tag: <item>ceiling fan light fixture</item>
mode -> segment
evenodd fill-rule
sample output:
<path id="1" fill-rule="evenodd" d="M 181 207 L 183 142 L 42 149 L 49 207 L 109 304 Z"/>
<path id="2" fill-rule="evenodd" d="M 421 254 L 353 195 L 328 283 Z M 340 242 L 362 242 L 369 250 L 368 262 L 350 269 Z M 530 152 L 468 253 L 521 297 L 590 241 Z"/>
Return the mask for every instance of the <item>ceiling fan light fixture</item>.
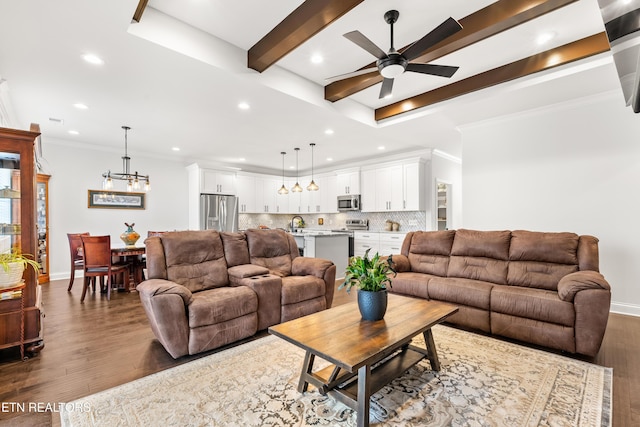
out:
<path id="1" fill-rule="evenodd" d="M 385 78 L 389 78 L 392 79 L 397 77 L 404 73 L 405 69 L 401 65 L 397 64 L 394 64 L 387 66 L 380 71 L 381 75 Z"/>

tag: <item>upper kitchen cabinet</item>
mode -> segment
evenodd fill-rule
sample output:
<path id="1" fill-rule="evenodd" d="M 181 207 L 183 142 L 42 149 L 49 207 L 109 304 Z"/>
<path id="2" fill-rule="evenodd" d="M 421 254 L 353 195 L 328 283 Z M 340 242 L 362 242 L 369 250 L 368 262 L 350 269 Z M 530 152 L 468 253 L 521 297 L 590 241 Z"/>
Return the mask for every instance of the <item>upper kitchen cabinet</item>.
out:
<path id="1" fill-rule="evenodd" d="M 403 163 L 403 210 L 408 211 L 420 211 L 426 209 L 426 201 L 425 190 L 426 186 L 425 177 L 425 161 L 418 159 L 417 160 Z"/>
<path id="2" fill-rule="evenodd" d="M 257 178 L 253 175 L 243 174 L 238 173 L 236 177 L 236 183 L 239 209 L 239 213 L 256 213 L 256 182 Z"/>
<path id="3" fill-rule="evenodd" d="M 424 178 L 424 161 L 417 159 L 375 165 L 362 170 L 362 210 L 370 212 L 402 211 L 425 210 L 425 198 L 422 191 L 425 187 Z"/>
<path id="4" fill-rule="evenodd" d="M 350 194 L 355 195 L 360 194 L 361 189 L 360 184 L 360 168 L 355 168 L 353 169 L 349 169 L 337 171 L 336 175 L 337 183 L 337 195 L 348 195 Z"/>
<path id="5" fill-rule="evenodd" d="M 205 168 L 201 168 L 198 164 L 192 164 L 187 167 L 189 176 L 190 184 L 193 182 L 199 190 L 199 194 L 211 194 L 236 195 L 236 185 L 235 187 L 236 176 L 235 172 L 225 171 Z"/>
<path id="6" fill-rule="evenodd" d="M 318 184 L 320 188 L 319 193 L 320 203 L 320 213 L 337 213 L 337 176 L 334 174 L 329 174 L 327 175 L 323 175 L 318 178 Z"/>

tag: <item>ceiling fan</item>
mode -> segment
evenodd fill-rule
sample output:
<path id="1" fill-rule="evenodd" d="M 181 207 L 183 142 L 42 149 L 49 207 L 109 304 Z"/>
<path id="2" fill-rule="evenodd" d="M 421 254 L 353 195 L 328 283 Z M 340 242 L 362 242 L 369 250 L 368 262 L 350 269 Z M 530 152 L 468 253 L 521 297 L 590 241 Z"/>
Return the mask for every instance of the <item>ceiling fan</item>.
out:
<path id="1" fill-rule="evenodd" d="M 451 78 L 460 67 L 440 65 L 417 63 L 409 62 L 423 54 L 422 53 L 427 49 L 461 30 L 462 26 L 453 18 L 449 18 L 433 30 L 411 45 L 401 53 L 396 51 L 394 44 L 393 24 L 398 21 L 399 13 L 396 9 L 385 12 L 384 19 L 390 26 L 390 33 L 391 47 L 386 53 L 365 36 L 357 30 L 344 34 L 344 37 L 356 44 L 377 58 L 376 67 L 369 68 L 334 77 L 344 79 L 363 74 L 369 73 L 377 69 L 384 79 L 379 97 L 381 99 L 391 95 L 394 79 L 407 71 Z"/>

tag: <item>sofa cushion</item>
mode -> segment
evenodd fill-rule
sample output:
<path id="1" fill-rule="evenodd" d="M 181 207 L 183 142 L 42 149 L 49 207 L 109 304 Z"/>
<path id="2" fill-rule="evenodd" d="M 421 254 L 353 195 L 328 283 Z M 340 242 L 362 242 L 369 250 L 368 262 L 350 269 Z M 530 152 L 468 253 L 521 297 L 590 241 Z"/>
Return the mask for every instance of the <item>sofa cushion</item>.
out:
<path id="1" fill-rule="evenodd" d="M 575 322 L 575 311 L 572 303 L 560 300 L 557 292 L 539 289 L 533 289 L 521 288 L 510 286 L 495 286 L 492 291 L 491 296 L 491 308 L 493 312 L 506 314 L 518 317 L 530 319 L 572 327 Z"/>
<path id="2" fill-rule="evenodd" d="M 222 232 L 220 234 L 223 242 L 225 258 L 229 267 L 233 267 L 238 265 L 249 264 L 250 260 L 246 236 L 244 233 Z"/>
<path id="3" fill-rule="evenodd" d="M 521 230 L 511 231 L 512 236 L 509 251 L 509 259 L 513 261 L 535 261 L 559 264 L 567 264 L 578 265 L 577 253 L 579 237 L 577 234 L 565 232 L 559 233 L 535 232 Z"/>
<path id="4" fill-rule="evenodd" d="M 556 264 L 544 262 L 522 261 L 511 261 L 509 264 L 508 278 L 507 280 L 509 285 L 557 291 L 559 282 L 562 277 L 574 272 L 579 268 L 575 265 L 570 265 Z"/>
<path id="5" fill-rule="evenodd" d="M 239 286 L 237 287 L 225 287 L 207 290 L 194 294 L 191 302 L 188 307 L 188 320 L 190 328 L 194 328 L 221 323 L 233 319 L 238 318 L 251 313 L 255 313 L 258 308 L 257 294 L 247 287 Z"/>
<path id="6" fill-rule="evenodd" d="M 314 276 L 290 276 L 282 278 L 281 304 L 284 305 L 297 303 L 319 297 L 324 297 L 325 293 L 325 284 L 323 280 Z"/>
<path id="7" fill-rule="evenodd" d="M 460 229 L 455 232 L 455 236 L 451 250 L 451 255 L 473 257 L 482 257 L 505 261 L 509 259 L 509 248 L 511 236 L 511 231 L 480 231 L 474 230 Z"/>
<path id="8" fill-rule="evenodd" d="M 247 239 L 251 263 L 266 267 L 273 274 L 283 277 L 291 275 L 291 265 L 292 261 L 290 243 L 286 232 L 282 230 L 267 230 L 251 229 L 245 231 Z"/>
<path id="9" fill-rule="evenodd" d="M 414 272 L 401 272 L 392 278 L 392 286 L 390 292 L 395 293 L 429 299 L 428 292 L 428 283 L 431 278 L 436 276 Z"/>
<path id="10" fill-rule="evenodd" d="M 446 230 L 448 231 L 434 231 L 426 232 L 418 231 L 411 234 L 411 242 L 407 256 L 411 267 L 411 271 L 442 276 L 446 275 L 449 260 L 449 256 L 453 242 L 455 231 Z"/>
<path id="11" fill-rule="evenodd" d="M 449 302 L 455 304 L 460 304 L 485 310 L 490 310 L 490 304 L 491 290 L 495 285 L 492 283 L 476 280 L 461 278 L 446 278 L 434 277 L 429 280 L 428 287 L 429 298 L 437 300 Z"/>
<path id="12" fill-rule="evenodd" d="M 449 267 L 447 273 L 447 277 L 458 278 L 463 278 L 484 281 L 499 284 L 507 284 L 508 262 L 489 258 L 477 257 L 452 256 L 449 262 Z"/>
<path id="13" fill-rule="evenodd" d="M 225 260 L 223 247 L 219 232 L 212 230 L 204 231 L 186 231 L 174 233 L 167 233 L 159 237 L 162 242 L 166 261 L 167 279 L 184 286 L 193 292 L 229 285 L 226 260 Z"/>
<path id="14" fill-rule="evenodd" d="M 510 231 L 479 231 L 462 229 L 456 231 L 447 273 L 447 277 L 465 278 L 501 284 L 507 284 L 508 260 Z"/>
<path id="15" fill-rule="evenodd" d="M 509 256 L 510 262 L 507 282 L 511 285 L 550 290 L 557 290 L 558 281 L 566 275 L 578 270 L 578 251 L 579 235 L 572 233 L 557 233 L 535 232 L 520 230 L 512 231 L 512 238 Z"/>

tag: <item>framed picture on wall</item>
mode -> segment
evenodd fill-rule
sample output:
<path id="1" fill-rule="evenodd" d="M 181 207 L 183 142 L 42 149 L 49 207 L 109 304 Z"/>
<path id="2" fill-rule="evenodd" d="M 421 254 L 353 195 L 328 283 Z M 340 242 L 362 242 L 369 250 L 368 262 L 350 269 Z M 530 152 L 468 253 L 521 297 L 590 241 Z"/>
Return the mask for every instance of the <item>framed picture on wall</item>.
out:
<path id="1" fill-rule="evenodd" d="M 93 190 L 88 190 L 88 208 L 122 209 L 145 209 L 145 193 L 119 192 L 115 191 Z"/>

